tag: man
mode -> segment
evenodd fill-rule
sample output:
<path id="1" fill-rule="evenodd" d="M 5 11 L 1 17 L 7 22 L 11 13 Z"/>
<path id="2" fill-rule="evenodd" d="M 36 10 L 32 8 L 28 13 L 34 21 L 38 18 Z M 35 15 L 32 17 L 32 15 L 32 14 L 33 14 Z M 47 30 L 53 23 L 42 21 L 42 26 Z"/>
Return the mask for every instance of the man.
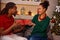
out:
<path id="1" fill-rule="evenodd" d="M 5 8 L 1 11 L 0 16 L 0 30 L 2 30 L 1 33 L 1 35 L 4 35 L 0 38 L 3 40 L 28 40 L 26 38 L 17 36 L 18 35 L 12 34 L 12 30 L 13 28 L 19 26 L 17 25 L 21 25 L 19 23 L 14 21 L 13 14 L 15 16 L 17 12 L 17 8 L 15 3 L 11 2 L 10 2 L 6 4 Z"/>

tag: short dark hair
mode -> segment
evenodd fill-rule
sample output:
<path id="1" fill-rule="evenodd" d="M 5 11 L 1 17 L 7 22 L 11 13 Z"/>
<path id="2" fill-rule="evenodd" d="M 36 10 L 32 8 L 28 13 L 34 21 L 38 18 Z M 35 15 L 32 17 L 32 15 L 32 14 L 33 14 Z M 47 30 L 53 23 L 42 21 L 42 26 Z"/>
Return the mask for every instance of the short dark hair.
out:
<path id="1" fill-rule="evenodd" d="M 46 7 L 46 11 L 49 5 L 49 1 L 45 1 L 43 2 L 38 5 L 42 5 L 45 9 Z"/>
<path id="2" fill-rule="evenodd" d="M 16 4 L 12 2 L 8 2 L 5 7 L 6 8 L 3 8 L 0 14 L 0 15 L 7 14 L 8 14 L 8 10 L 11 8 L 13 8 Z"/>

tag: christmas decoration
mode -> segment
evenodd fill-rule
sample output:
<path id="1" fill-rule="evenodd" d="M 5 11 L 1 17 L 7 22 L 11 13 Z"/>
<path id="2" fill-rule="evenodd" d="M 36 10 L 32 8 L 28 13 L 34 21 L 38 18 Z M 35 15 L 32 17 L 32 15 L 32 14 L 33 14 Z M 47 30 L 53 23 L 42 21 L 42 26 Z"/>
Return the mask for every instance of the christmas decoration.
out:
<path id="1" fill-rule="evenodd" d="M 28 14 L 29 15 L 30 15 L 31 17 L 32 13 L 29 9 Z"/>
<path id="2" fill-rule="evenodd" d="M 57 20 L 53 19 L 52 18 L 51 23 L 55 23 L 56 21 Z"/>
<path id="3" fill-rule="evenodd" d="M 60 22 L 59 25 L 60 27 Z"/>
<path id="4" fill-rule="evenodd" d="M 56 16 L 52 17 L 55 19 L 56 19 Z"/>
<path id="5" fill-rule="evenodd" d="M 25 8 L 23 6 L 21 9 L 21 15 L 25 15 Z"/>
<path id="6" fill-rule="evenodd" d="M 52 23 L 54 23 L 54 25 L 51 31 L 51 32 L 57 34 L 55 35 L 60 35 L 60 0 L 58 0 L 58 6 L 56 6 L 56 10 L 54 12 L 52 20 Z"/>

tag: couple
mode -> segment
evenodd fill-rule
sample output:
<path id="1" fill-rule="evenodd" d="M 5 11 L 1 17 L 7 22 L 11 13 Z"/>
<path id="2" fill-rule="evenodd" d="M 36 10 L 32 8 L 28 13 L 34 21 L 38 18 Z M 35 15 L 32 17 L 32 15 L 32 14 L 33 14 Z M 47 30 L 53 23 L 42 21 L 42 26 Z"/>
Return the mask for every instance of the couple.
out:
<path id="1" fill-rule="evenodd" d="M 50 19 L 46 14 L 47 8 L 48 10 L 49 2 L 47 1 L 45 1 L 39 4 L 37 12 L 39 14 L 36 14 L 33 18 L 31 23 L 28 24 L 30 25 L 34 25 L 35 23 L 35 25 L 31 34 L 30 38 L 29 39 L 15 35 L 14 33 L 13 35 L 11 31 L 13 30 L 11 29 L 18 25 L 21 25 L 17 22 L 15 22 L 13 17 L 11 16 L 14 15 L 15 16 L 17 12 L 17 8 L 15 3 L 11 2 L 7 3 L 4 9 L 1 11 L 0 16 L 0 29 L 1 33 L 0 34 L 2 35 L 1 38 L 3 40 L 48 40 L 47 37 L 47 31 L 46 33 L 47 29 L 48 25 L 49 25 Z"/>

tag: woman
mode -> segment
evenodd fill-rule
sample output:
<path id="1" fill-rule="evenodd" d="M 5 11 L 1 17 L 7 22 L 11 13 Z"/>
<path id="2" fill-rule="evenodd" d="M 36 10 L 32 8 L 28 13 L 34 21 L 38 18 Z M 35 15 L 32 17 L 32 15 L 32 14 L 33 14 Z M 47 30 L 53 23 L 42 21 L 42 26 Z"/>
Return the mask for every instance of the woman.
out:
<path id="1" fill-rule="evenodd" d="M 46 12 L 48 8 L 49 4 L 49 2 L 47 1 L 45 1 L 41 3 L 40 4 L 38 7 L 38 14 L 34 16 L 34 19 L 33 17 L 32 21 L 35 25 L 31 34 L 31 36 L 29 40 L 48 40 L 47 37 L 47 28 L 49 24 L 50 20 L 51 19 L 47 16 Z M 32 25 L 31 23 L 30 25 Z"/>
<path id="2" fill-rule="evenodd" d="M 17 25 L 21 25 L 19 23 L 14 21 L 13 14 L 15 16 L 17 12 L 17 8 L 15 3 L 11 2 L 10 2 L 6 4 L 5 8 L 1 11 L 0 16 L 0 30 L 2 30 L 0 34 L 2 35 L 1 38 L 3 40 L 28 40 L 26 38 L 17 36 L 17 35 L 12 34 L 12 30 L 13 28 L 19 26 Z"/>

